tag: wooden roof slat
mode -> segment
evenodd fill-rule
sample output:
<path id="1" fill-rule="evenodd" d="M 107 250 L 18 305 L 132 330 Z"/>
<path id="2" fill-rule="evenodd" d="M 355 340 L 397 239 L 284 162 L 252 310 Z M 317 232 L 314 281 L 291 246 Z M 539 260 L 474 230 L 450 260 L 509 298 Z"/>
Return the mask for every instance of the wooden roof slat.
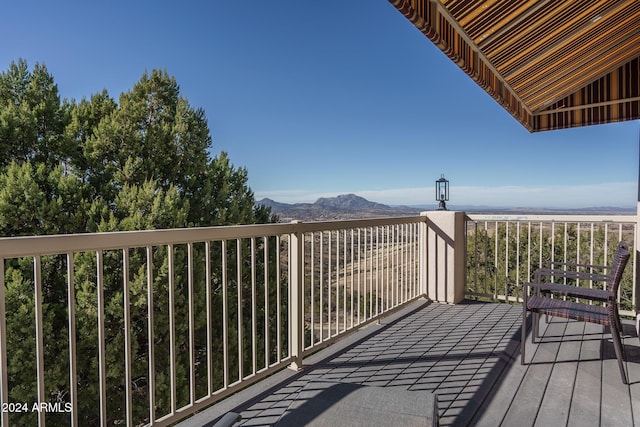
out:
<path id="1" fill-rule="evenodd" d="M 634 0 L 420 0 L 388 0 L 403 14 L 512 115 L 531 131 L 543 130 L 635 119 L 640 118 L 640 104 L 638 90 L 640 83 L 640 73 L 636 72 L 640 56 L 640 0 Z M 607 96 L 596 98 L 590 95 L 596 89 Z"/>
<path id="2" fill-rule="evenodd" d="M 523 88 L 521 92 L 527 103 L 534 104 L 542 97 L 541 93 L 547 91 L 553 91 L 555 98 L 560 98 L 568 94 L 605 74 L 611 70 L 611 64 L 617 63 L 622 59 L 627 58 L 629 53 L 640 54 L 640 48 L 633 49 L 635 42 L 634 40 L 628 40 L 608 49 L 604 48 L 600 50 L 601 54 L 600 59 L 596 64 L 590 56 L 584 58 L 581 62 L 576 63 L 571 66 L 575 68 L 568 68 L 548 74 L 544 84 L 532 82 L 528 87 Z M 573 75 L 571 80 L 567 79 L 567 75 Z M 532 109 L 538 110 L 537 105 Z M 588 69 L 585 68 L 589 65 Z"/>
<path id="3" fill-rule="evenodd" d="M 539 62 L 529 75 L 524 75 L 518 79 L 507 79 L 510 83 L 524 98 L 528 98 L 536 93 L 546 89 L 558 82 L 565 84 L 564 89 L 558 89 L 557 98 L 564 96 L 562 90 L 569 92 L 578 80 L 594 80 L 612 69 L 616 68 L 616 64 L 623 63 L 636 56 L 640 51 L 640 46 L 637 42 L 637 36 L 640 36 L 640 11 L 637 18 L 627 22 L 614 32 L 595 38 L 588 43 L 577 41 Z M 571 61 L 564 60 L 568 55 L 572 57 Z M 533 75 L 537 78 L 529 77 Z"/>
<path id="4" fill-rule="evenodd" d="M 542 7 L 546 3 L 552 0 L 546 0 L 542 2 L 539 0 L 530 0 L 525 3 L 512 8 L 511 12 L 507 16 L 499 17 L 495 20 L 492 19 L 484 20 L 483 25 L 478 25 L 477 30 L 473 36 L 474 37 L 474 41 L 482 50 L 483 46 L 483 43 L 489 43 L 495 37 L 500 37 L 501 34 L 508 29 L 513 28 L 519 21 L 535 11 L 538 7 Z"/>
<path id="5" fill-rule="evenodd" d="M 554 93 L 553 99 L 557 99 L 566 96 L 584 86 L 598 77 L 606 73 L 609 69 L 610 65 L 605 62 L 596 67 L 590 68 L 592 75 L 586 75 L 578 76 L 572 83 L 568 83 L 565 78 L 557 79 L 543 90 L 534 91 L 531 96 L 527 97 L 527 103 L 532 106 L 532 111 L 537 111 L 546 104 L 548 104 L 550 98 L 544 94 Z M 610 60 L 615 62 L 615 54 L 626 56 L 628 45 L 622 45 L 615 50 L 604 53 L 603 59 L 613 58 Z M 635 51 L 640 53 L 640 50 Z"/>
<path id="6" fill-rule="evenodd" d="M 529 68 L 534 66 L 542 61 L 548 56 L 559 50 L 565 49 L 564 60 L 570 60 L 573 47 L 569 48 L 567 47 L 578 39 L 583 49 L 588 48 L 588 44 L 595 44 L 597 40 L 607 37 L 621 25 L 627 22 L 634 20 L 640 12 L 640 1 L 634 5 L 629 3 L 627 5 L 635 6 L 628 12 L 632 15 L 623 22 L 618 22 L 612 23 L 611 20 L 622 15 L 608 15 L 595 23 L 590 22 L 594 13 L 598 8 L 590 8 L 579 15 L 580 25 L 575 25 L 562 38 L 558 38 L 550 43 L 543 44 L 543 40 L 535 46 L 531 46 L 529 49 L 521 51 L 510 60 L 503 63 L 497 68 L 504 73 L 506 79 L 511 79 L 515 78 L 520 74 L 527 72 Z M 569 26 L 564 26 L 559 30 L 568 30 Z M 526 55 L 534 56 L 535 59 L 526 58 Z M 551 37 L 545 39 L 549 41 Z"/>

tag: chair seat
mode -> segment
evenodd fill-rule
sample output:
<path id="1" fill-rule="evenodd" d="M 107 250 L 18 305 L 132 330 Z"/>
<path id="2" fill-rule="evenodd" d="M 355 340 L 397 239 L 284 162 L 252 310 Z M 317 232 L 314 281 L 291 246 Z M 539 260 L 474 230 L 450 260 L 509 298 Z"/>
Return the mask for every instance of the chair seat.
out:
<path id="1" fill-rule="evenodd" d="M 527 298 L 527 310 L 534 312 L 546 314 L 559 317 L 575 319 L 575 320 L 601 324 L 601 325 L 610 326 L 610 319 L 608 309 L 603 306 L 591 305 L 568 300 L 564 300 L 560 298 L 550 298 L 542 296 L 534 295 Z"/>

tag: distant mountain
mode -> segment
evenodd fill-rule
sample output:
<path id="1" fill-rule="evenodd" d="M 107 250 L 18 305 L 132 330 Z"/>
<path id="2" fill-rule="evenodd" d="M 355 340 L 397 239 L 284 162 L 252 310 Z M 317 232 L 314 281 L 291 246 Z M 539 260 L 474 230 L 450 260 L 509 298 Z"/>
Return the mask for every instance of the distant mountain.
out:
<path id="1" fill-rule="evenodd" d="M 354 194 L 344 194 L 336 197 L 328 198 L 318 198 L 314 205 L 325 208 L 334 209 L 345 211 L 364 210 L 390 210 L 391 208 L 386 205 L 370 201 Z"/>
<path id="2" fill-rule="evenodd" d="M 320 198 L 313 203 L 300 203 L 290 204 L 278 202 L 267 198 L 258 201 L 257 204 L 271 207 L 273 213 L 277 214 L 281 221 L 290 221 L 295 219 L 305 221 L 331 220 L 340 219 L 366 218 L 417 215 L 421 210 L 417 208 L 402 206 L 393 207 L 383 204 L 369 201 L 362 197 L 352 194 L 345 194 L 334 197 L 326 198 Z"/>
<path id="3" fill-rule="evenodd" d="M 404 206 L 391 206 L 370 201 L 354 194 L 344 194 L 334 197 L 320 198 L 313 203 L 300 203 L 290 204 L 278 202 L 271 199 L 265 198 L 257 202 L 258 205 L 270 206 L 273 213 L 277 214 L 282 222 L 288 222 L 292 220 L 315 221 L 366 218 L 371 218 L 418 215 L 422 211 L 436 210 L 438 205 Z M 549 214 L 561 214 L 578 215 L 582 214 L 593 215 L 632 214 L 636 213 L 636 207 L 601 207 L 571 208 L 498 208 L 486 206 L 472 206 L 448 205 L 449 210 L 463 211 L 471 214 L 522 215 Z"/>

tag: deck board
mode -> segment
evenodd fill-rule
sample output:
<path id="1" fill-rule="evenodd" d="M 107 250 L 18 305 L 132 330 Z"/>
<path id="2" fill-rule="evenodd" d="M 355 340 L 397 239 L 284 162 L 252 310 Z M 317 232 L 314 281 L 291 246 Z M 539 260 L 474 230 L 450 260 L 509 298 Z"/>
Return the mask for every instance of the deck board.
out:
<path id="1" fill-rule="evenodd" d="M 633 325 L 625 324 L 625 349 L 631 386 L 622 384 L 610 337 L 601 326 L 551 318 L 548 324 L 543 320 L 540 329 L 542 340 L 534 344 L 528 337 L 526 345 L 528 365 L 520 365 L 520 348 L 521 306 L 470 301 L 455 306 L 435 303 L 419 305 L 394 318 L 385 319 L 359 339 L 360 331 L 345 339 L 349 345 L 335 344 L 305 360 L 305 368 L 299 373 L 284 373 L 281 382 L 267 386 L 254 385 L 253 397 L 249 399 L 244 392 L 208 410 L 197 419 L 213 420 L 231 408 L 243 416 L 242 425 L 261 426 L 271 425 L 283 414 L 296 394 L 310 379 L 321 378 L 409 390 L 427 390 L 437 393 L 441 426 L 494 426 L 563 425 L 580 426 L 633 425 L 640 409 L 640 346 Z M 201 425 L 185 420 L 181 426 Z"/>
<path id="2" fill-rule="evenodd" d="M 545 345 L 538 346 L 525 374 L 520 386 L 516 392 L 515 396 L 504 418 L 503 425 L 533 426 L 537 417 L 543 399 L 545 390 L 551 376 L 553 368 L 553 363 L 557 357 L 560 348 L 560 344 L 556 339 Z M 547 326 L 545 335 L 550 335 L 554 336 L 563 334 L 566 324 L 563 322 L 553 322 Z M 529 385 L 523 388 L 522 384 Z"/>
<path id="3" fill-rule="evenodd" d="M 564 425 L 568 422 L 569 412 L 571 407 L 580 352 L 581 342 L 576 339 L 576 335 L 582 335 L 584 331 L 584 322 L 565 321 L 561 320 L 565 325 L 563 339 L 560 343 L 558 352 L 540 407 L 534 425 L 542 427 L 557 424 Z"/>
<path id="4" fill-rule="evenodd" d="M 601 382 L 602 362 L 600 358 L 601 354 L 601 343 L 603 335 L 601 326 L 592 324 L 584 324 L 584 339 L 581 344 L 580 353 L 580 360 L 576 371 L 575 386 L 568 421 L 568 426 L 583 427 L 596 427 L 600 425 Z"/>

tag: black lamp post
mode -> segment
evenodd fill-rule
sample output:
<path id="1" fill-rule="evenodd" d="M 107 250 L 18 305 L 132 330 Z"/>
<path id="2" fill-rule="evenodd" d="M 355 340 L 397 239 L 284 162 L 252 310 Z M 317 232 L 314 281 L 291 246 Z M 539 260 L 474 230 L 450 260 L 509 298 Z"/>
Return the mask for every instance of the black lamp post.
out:
<path id="1" fill-rule="evenodd" d="M 441 174 L 441 177 L 435 182 L 436 186 L 436 200 L 440 202 L 439 205 L 438 210 L 447 210 L 445 202 L 449 200 L 449 181 L 444 178 L 444 174 Z"/>

